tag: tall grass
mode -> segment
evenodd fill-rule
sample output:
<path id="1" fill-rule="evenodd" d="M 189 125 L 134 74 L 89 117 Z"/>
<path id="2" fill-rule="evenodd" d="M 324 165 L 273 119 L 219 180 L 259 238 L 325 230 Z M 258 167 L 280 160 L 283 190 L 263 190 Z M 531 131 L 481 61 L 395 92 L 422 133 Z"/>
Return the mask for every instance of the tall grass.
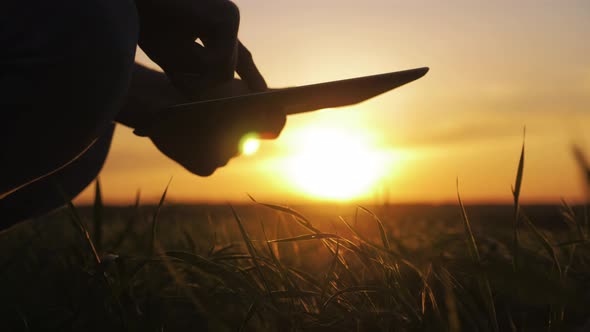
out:
<path id="1" fill-rule="evenodd" d="M 525 153 L 523 144 L 516 173 L 513 214 L 506 216 L 507 223 L 487 231 L 470 216 L 471 208 L 463 203 L 457 182 L 457 214 L 453 226 L 416 228 L 428 240 L 416 243 L 391 231 L 396 221 L 380 217 L 368 207 L 357 207 L 353 217 L 333 216 L 337 223 L 315 220 L 289 207 L 252 200 L 258 212 L 253 218 L 241 207 L 226 207 L 223 218 L 197 212 L 187 217 L 169 215 L 173 208 L 163 209 L 169 183 L 153 211 L 140 207 L 138 193 L 135 205 L 118 222 L 112 221 L 109 208 L 103 206 L 100 184 L 95 185 L 96 200 L 90 214 L 94 225 L 92 237 L 86 227 L 84 213 L 70 202 L 68 212 L 75 228 L 71 235 L 63 234 L 58 242 L 50 231 L 65 227 L 60 220 L 53 221 L 58 227 L 44 227 L 31 246 L 7 257 L 0 256 L 0 289 L 2 293 L 0 327 L 7 331 L 61 330 L 184 331 L 188 330 L 243 331 L 565 331 L 590 327 L 590 305 L 590 257 L 587 220 L 578 207 L 562 202 L 561 219 L 543 227 L 529 216 L 526 206 L 520 205 Z M 25 232 L 26 224 L 14 232 Z"/>

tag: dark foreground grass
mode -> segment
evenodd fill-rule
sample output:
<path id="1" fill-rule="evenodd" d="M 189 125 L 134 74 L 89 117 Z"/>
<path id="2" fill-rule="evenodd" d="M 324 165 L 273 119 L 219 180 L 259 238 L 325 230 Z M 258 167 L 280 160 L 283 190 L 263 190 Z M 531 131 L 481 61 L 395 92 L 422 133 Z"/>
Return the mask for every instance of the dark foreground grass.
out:
<path id="1" fill-rule="evenodd" d="M 508 214 L 491 224 L 474 223 L 469 216 L 482 210 L 463 205 L 460 198 L 454 214 L 445 219 L 439 213 L 424 220 L 380 219 L 397 207 L 347 208 L 330 218 L 309 218 L 291 208 L 255 202 L 251 206 L 186 208 L 162 205 L 141 208 L 138 199 L 135 207 L 121 209 L 103 208 L 98 186 L 95 207 L 78 209 L 73 207 L 45 219 L 24 224 L 0 235 L 0 331 L 11 331 L 233 331 L 590 331 L 590 273 L 589 226 L 584 207 L 560 206 L 557 216 L 540 224 L 518 203 L 523 174 L 520 165 L 513 193 L 515 205 Z"/>

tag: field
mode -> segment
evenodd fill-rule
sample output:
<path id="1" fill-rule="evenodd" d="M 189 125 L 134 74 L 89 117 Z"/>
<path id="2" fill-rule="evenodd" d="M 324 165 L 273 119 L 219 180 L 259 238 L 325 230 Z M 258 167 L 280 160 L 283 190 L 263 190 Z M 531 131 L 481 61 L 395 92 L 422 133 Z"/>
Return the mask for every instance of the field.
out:
<path id="1" fill-rule="evenodd" d="M 398 205 L 364 207 L 351 205 L 323 205 L 288 207 L 253 201 L 248 205 L 186 206 L 165 204 L 165 191 L 158 206 L 142 206 L 138 200 L 133 207 L 104 207 L 98 182 L 94 205 L 86 207 L 69 206 L 45 218 L 24 223 L 0 234 L 0 327 L 2 331 L 183 331 L 191 330 L 237 331 L 590 331 L 590 286 L 589 213 L 586 205 L 520 206 L 519 201 L 524 155 L 523 149 L 515 181 L 513 205 L 464 206 L 459 195 L 457 204 L 448 206 Z M 583 156 L 578 154 L 579 164 L 588 169 Z"/>
<path id="2" fill-rule="evenodd" d="M 249 330 L 370 331 L 559 331 L 589 328 L 590 301 L 589 254 L 587 243 L 588 223 L 582 206 L 524 206 L 519 209 L 518 237 L 514 237 L 514 206 L 466 206 L 464 215 L 459 204 L 450 206 L 404 205 L 361 207 L 347 205 L 283 207 L 255 203 L 235 206 L 170 206 L 102 207 L 99 200 L 94 206 L 65 209 L 50 216 L 21 225 L 1 235 L 0 286 L 3 331 L 32 331 L 49 330 L 72 331 L 172 331 L 203 330 L 222 331 Z"/>

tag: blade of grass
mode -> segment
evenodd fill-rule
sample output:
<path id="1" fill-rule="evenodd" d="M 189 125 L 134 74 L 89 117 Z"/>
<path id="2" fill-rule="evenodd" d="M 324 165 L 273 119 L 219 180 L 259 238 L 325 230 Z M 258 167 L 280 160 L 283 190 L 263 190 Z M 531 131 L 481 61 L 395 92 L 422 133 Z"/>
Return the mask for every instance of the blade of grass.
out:
<path id="1" fill-rule="evenodd" d="M 586 239 L 587 240 L 576 240 L 561 242 L 554 245 L 556 247 L 572 246 L 577 245 L 581 245 L 585 244 L 590 243 L 590 240 Z"/>
<path id="2" fill-rule="evenodd" d="M 399 256 L 395 253 L 370 241 L 370 240 L 361 234 L 351 225 L 341 216 L 339 216 L 338 220 L 342 221 L 353 234 L 355 236 L 363 243 L 374 249 L 376 249 L 390 254 L 394 256 L 394 257 L 398 257 Z"/>
<path id="3" fill-rule="evenodd" d="M 466 234 L 468 250 L 473 261 L 481 268 L 481 261 L 476 241 L 472 231 L 471 225 L 461 198 L 459 188 L 459 181 L 457 177 L 456 186 L 457 184 L 457 195 Z M 497 320 L 497 316 L 493 297 L 489 280 L 487 276 L 488 275 L 482 274 L 478 276 L 478 282 L 480 286 L 481 292 L 487 308 L 489 319 L 492 325 L 493 331 L 498 332 L 499 328 Z"/>
<path id="4" fill-rule="evenodd" d="M 78 229 L 78 230 L 88 245 L 97 264 L 100 265 L 101 261 L 100 256 L 96 250 L 96 248 L 93 243 L 87 228 L 78 211 L 72 202 L 72 198 L 67 194 L 59 182 L 57 181 L 53 183 L 55 187 L 63 198 L 67 205 L 70 216 L 70 220 L 74 224 L 74 228 Z"/>
<path id="5" fill-rule="evenodd" d="M 54 182 L 56 187 L 66 201 L 71 218 L 70 218 L 81 234 L 85 239 L 93 255 L 93 257 L 97 265 L 99 272 L 102 268 L 102 261 L 91 238 L 86 226 L 83 220 L 80 216 L 71 199 L 63 189 L 63 187 L 58 182 Z M 102 281 L 110 291 L 116 306 L 116 310 L 118 314 L 120 322 L 126 330 L 127 322 L 126 316 L 121 303 L 110 281 L 104 272 L 99 274 Z"/>
<path id="6" fill-rule="evenodd" d="M 323 303 L 322 308 L 322 312 L 324 312 L 328 305 L 334 300 L 340 296 L 345 294 L 354 293 L 364 293 L 371 292 L 373 293 L 378 292 L 386 294 L 394 292 L 389 288 L 382 287 L 376 286 L 370 286 L 366 285 L 364 286 L 352 286 L 338 291 L 331 296 Z"/>
<path id="7" fill-rule="evenodd" d="M 157 235 L 158 217 L 166 197 L 169 188 L 172 180 L 172 176 L 168 182 L 162 195 L 160 199 L 157 207 L 153 215 L 152 222 L 152 231 L 151 236 L 152 234 L 150 245 L 150 251 L 152 255 L 156 255 L 157 251 L 160 251 L 159 245 L 157 241 Z"/>
<path id="8" fill-rule="evenodd" d="M 422 297 L 422 314 L 424 315 L 426 312 L 426 299 L 429 298 L 433 311 L 438 319 L 440 317 L 440 313 L 437 301 L 431 286 L 428 282 L 429 277 L 432 273 L 432 263 L 429 263 L 425 276 L 423 280 L 423 286 L 421 291 Z"/>
<path id="9" fill-rule="evenodd" d="M 404 258 L 398 254 L 390 250 L 388 250 L 372 242 L 362 235 L 348 223 L 345 219 L 340 216 L 339 218 L 358 239 L 363 243 L 372 248 L 380 251 L 387 254 L 393 258 L 397 259 L 405 265 L 411 268 L 420 278 L 424 278 L 422 271 L 415 265 L 408 260 Z"/>
<path id="10" fill-rule="evenodd" d="M 102 197 L 101 187 L 99 178 L 97 177 L 95 181 L 95 195 L 93 207 L 93 214 L 94 242 L 96 246 L 98 252 L 102 252 L 103 224 L 103 213 L 104 209 Z"/>
<path id="11" fill-rule="evenodd" d="M 364 244 L 372 248 L 387 254 L 389 256 L 394 259 L 395 262 L 399 261 L 408 267 L 415 272 L 418 277 L 425 282 L 426 282 L 423 274 L 421 270 L 416 266 L 408 260 L 402 257 L 396 253 L 371 242 L 352 227 L 345 219 L 340 216 L 339 218 L 358 239 Z M 396 288 L 399 292 L 399 298 L 414 315 L 418 319 L 422 318 L 419 314 L 419 312 L 412 303 L 414 298 L 409 292 L 408 290 L 400 287 Z M 359 257 L 368 257 L 368 253 L 361 251 Z M 382 262 L 379 263 L 384 267 L 388 266 Z"/>
<path id="12" fill-rule="evenodd" d="M 70 212 L 70 218 L 74 224 L 74 225 L 78 230 L 86 241 L 91 251 L 95 261 L 99 266 L 101 263 L 101 259 L 92 240 L 86 227 L 75 206 L 70 199 L 68 201 L 67 205 Z"/>
<path id="13" fill-rule="evenodd" d="M 322 233 L 319 229 L 315 228 L 308 219 L 296 211 L 290 208 L 276 205 L 273 204 L 261 203 L 257 201 L 251 196 L 249 195 L 250 199 L 254 202 L 272 209 L 278 211 L 291 215 L 298 223 L 313 232 L 317 234 Z M 356 283 L 356 278 L 354 274 L 350 269 L 344 258 L 338 256 L 339 262 L 344 268 L 350 278 Z M 321 239 L 323 244 L 329 251 L 334 256 L 335 250 L 333 246 L 333 242 L 328 242 L 332 239 Z M 299 242 L 291 242 L 295 245 Z"/>
<path id="14" fill-rule="evenodd" d="M 196 254 L 179 251 L 167 251 L 165 255 L 176 259 L 207 273 L 225 280 L 226 284 L 230 283 L 236 286 L 242 285 L 243 286 L 248 286 L 247 289 L 253 289 L 254 287 L 248 280 L 241 275 L 236 267 L 225 264 L 218 263 Z M 254 295 L 254 293 L 250 293 L 250 295 Z"/>
<path id="15" fill-rule="evenodd" d="M 526 126 L 523 130 L 523 140 L 521 150 L 514 187 L 512 189 L 514 205 L 513 224 L 513 265 L 515 270 L 518 269 L 519 263 L 519 237 L 518 230 L 520 210 L 520 202 L 519 202 L 522 183 L 524 166 L 525 150 L 525 144 Z"/>
<path id="16" fill-rule="evenodd" d="M 468 250 L 473 261 L 479 264 L 480 260 L 480 257 L 478 249 L 475 238 L 472 231 L 470 222 L 466 212 L 466 210 L 461 198 L 459 190 L 459 181 L 457 177 L 456 182 L 457 192 L 457 196 L 461 212 L 467 242 Z"/>
<path id="17" fill-rule="evenodd" d="M 578 219 L 572 207 L 568 204 L 564 198 L 561 198 L 561 213 L 564 220 L 568 226 L 576 229 L 579 239 L 584 240 L 585 236 L 583 228 L 583 222 Z"/>
<path id="18" fill-rule="evenodd" d="M 390 251 L 390 243 L 385 230 L 383 223 L 378 216 L 368 209 L 362 206 L 359 206 L 359 208 L 371 216 L 377 223 L 384 248 L 385 248 Z"/>
<path id="19" fill-rule="evenodd" d="M 455 284 L 453 280 L 452 276 L 448 270 L 444 266 L 440 266 L 440 272 L 436 274 L 443 286 L 444 301 L 447 311 L 447 316 L 448 332 L 459 332 L 461 329 L 461 322 L 459 316 L 459 312 L 457 306 L 457 300 L 455 292 Z"/>
<path id="20" fill-rule="evenodd" d="M 271 244 L 268 239 L 265 228 L 264 223 L 261 218 L 260 222 L 262 231 L 272 262 L 278 270 L 280 279 L 280 284 L 285 285 L 287 290 L 293 292 L 297 292 L 301 291 L 297 283 L 293 281 L 288 269 L 282 264 L 275 254 Z M 309 306 L 303 298 L 289 298 L 290 307 L 293 307 L 297 301 L 301 304 L 306 312 L 310 311 Z"/>
<path id="21" fill-rule="evenodd" d="M 541 245 L 547 253 L 552 260 L 556 267 L 558 271 L 560 279 L 562 276 L 562 268 L 553 245 L 550 242 L 543 232 L 536 227 L 527 215 L 521 212 L 522 219 L 527 226 L 531 229 L 535 238 Z"/>
<path id="22" fill-rule="evenodd" d="M 293 237 L 280 239 L 270 240 L 266 241 L 269 243 L 281 243 L 285 242 L 302 241 L 315 240 L 320 239 L 324 239 L 341 238 L 341 237 L 335 234 L 324 233 L 321 233 L 317 234 L 312 234 L 304 235 Z"/>
<path id="23" fill-rule="evenodd" d="M 325 294 L 327 294 L 328 288 L 331 278 L 332 275 L 335 271 L 337 265 L 339 252 L 340 244 L 339 240 L 336 244 L 336 248 L 334 257 L 330 265 L 330 267 L 322 284 L 322 289 L 320 297 L 320 301 L 323 301 L 324 299 Z"/>
<path id="24" fill-rule="evenodd" d="M 256 311 L 258 307 L 256 302 L 253 302 L 250 306 L 238 330 L 239 331 L 245 331 L 247 324 L 256 312 Z"/>
<path id="25" fill-rule="evenodd" d="M 236 244 L 229 244 L 227 245 L 222 247 L 217 250 L 214 250 L 210 252 L 211 253 L 206 256 L 211 256 L 211 257 L 220 255 L 231 249 L 237 248 L 239 246 Z"/>
<path id="26" fill-rule="evenodd" d="M 273 263 L 279 269 L 281 278 L 282 284 L 284 284 L 288 290 L 299 290 L 296 284 L 292 280 L 289 275 L 288 271 L 283 265 L 280 261 L 275 254 L 271 244 L 268 239 L 265 229 L 264 224 L 261 219 L 261 229 L 266 242 L 267 248 Z"/>
<path id="27" fill-rule="evenodd" d="M 313 227 L 311 223 L 308 219 L 298 212 L 288 207 L 272 204 L 266 203 L 262 203 L 257 201 L 250 195 L 248 195 L 251 200 L 255 203 L 269 208 L 278 211 L 288 214 L 294 217 L 300 224 L 309 229 L 317 233 L 320 233 L 320 231 L 314 227 Z"/>
<path id="28" fill-rule="evenodd" d="M 287 290 L 287 291 L 283 290 L 279 290 L 277 291 L 272 291 L 273 296 L 277 298 L 285 299 L 286 298 L 292 298 L 313 297 L 319 297 L 320 293 L 312 291 L 302 291 L 304 290 L 295 291 L 291 290 L 291 291 Z"/>
<path id="29" fill-rule="evenodd" d="M 256 256 L 256 252 L 254 247 L 242 223 L 240 218 L 234 208 L 230 205 L 231 210 L 234 218 L 239 228 L 241 234 L 246 245 L 248 251 L 252 257 L 252 260 L 255 266 L 258 275 L 267 294 L 273 305 L 275 304 L 274 299 L 272 296 L 271 290 L 267 280 L 266 279 L 263 274 Z"/>
<path id="30" fill-rule="evenodd" d="M 585 238 L 590 232 L 590 224 L 589 219 L 588 206 L 590 202 L 590 164 L 586 156 L 581 147 L 577 145 L 573 145 L 573 153 L 577 163 L 580 169 L 583 173 L 585 185 L 585 192 L 584 213 L 584 217 L 581 222 L 584 230 Z"/>
<path id="31" fill-rule="evenodd" d="M 136 193 L 136 197 L 133 210 L 134 212 L 132 217 L 128 219 L 125 225 L 125 229 L 121 232 L 117 238 L 118 239 L 113 242 L 112 249 L 118 249 L 129 235 L 133 234 L 133 229 L 139 218 L 140 198 L 140 192 L 139 189 Z"/>

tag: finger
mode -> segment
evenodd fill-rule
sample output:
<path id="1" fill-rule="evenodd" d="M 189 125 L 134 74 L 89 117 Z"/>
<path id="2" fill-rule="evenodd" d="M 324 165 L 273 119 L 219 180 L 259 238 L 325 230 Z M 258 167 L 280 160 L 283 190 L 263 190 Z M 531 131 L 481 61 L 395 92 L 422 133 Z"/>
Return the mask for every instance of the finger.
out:
<path id="1" fill-rule="evenodd" d="M 241 79 L 245 81 L 250 89 L 255 92 L 259 92 L 266 91 L 268 87 L 263 77 L 254 63 L 253 58 L 251 54 L 247 48 L 238 40 L 238 45 L 237 43 L 238 51 L 237 58 L 236 71 Z"/>
<path id="2" fill-rule="evenodd" d="M 260 139 L 277 139 L 285 126 L 286 122 L 286 117 L 283 111 L 275 112 L 271 113 L 267 116 L 266 129 L 260 133 Z"/>
<path id="3" fill-rule="evenodd" d="M 241 95 L 248 94 L 250 91 L 246 84 L 241 80 L 237 79 L 233 79 L 233 80 L 225 82 L 219 85 L 212 87 L 208 87 L 201 92 L 200 99 L 203 100 L 209 100 L 237 96 Z"/>
<path id="4" fill-rule="evenodd" d="M 249 121 L 250 125 L 250 132 L 255 132 L 260 139 L 276 139 L 280 134 L 286 123 L 286 117 L 283 111 L 279 109 L 275 109 L 271 110 L 268 110 L 257 112 L 256 116 L 252 117 Z"/>
<path id="5" fill-rule="evenodd" d="M 239 24 L 239 10 L 233 2 L 225 0 L 202 0 L 198 1 L 184 0 L 161 0 L 159 1 L 138 1 L 137 7 L 141 18 L 140 47 L 155 61 L 164 68 L 167 73 L 190 73 L 203 75 L 203 79 L 219 82 L 233 79 L 237 58 L 237 35 Z M 199 36 L 207 47 L 203 47 L 194 41 Z"/>
<path id="6" fill-rule="evenodd" d="M 237 149 L 229 149 L 219 140 L 212 140 L 207 142 L 201 142 L 201 144 L 194 144 L 197 145 L 194 149 L 186 150 L 188 149 L 183 150 L 183 155 L 180 160 L 185 161 L 180 163 L 189 171 L 200 176 L 209 176 L 213 174 L 215 170 L 226 165 L 232 157 L 237 155 Z"/>
<path id="7" fill-rule="evenodd" d="M 238 40 L 237 38 L 240 19 L 239 9 L 233 2 L 224 0 L 210 0 L 193 2 L 195 8 L 193 9 L 194 15 L 193 21 L 197 30 L 197 35 L 203 42 L 205 46 L 203 53 L 199 55 L 200 60 L 208 66 L 209 70 L 208 74 L 214 79 L 222 81 L 231 80 L 234 76 L 234 72 L 236 68 L 238 55 Z"/>

